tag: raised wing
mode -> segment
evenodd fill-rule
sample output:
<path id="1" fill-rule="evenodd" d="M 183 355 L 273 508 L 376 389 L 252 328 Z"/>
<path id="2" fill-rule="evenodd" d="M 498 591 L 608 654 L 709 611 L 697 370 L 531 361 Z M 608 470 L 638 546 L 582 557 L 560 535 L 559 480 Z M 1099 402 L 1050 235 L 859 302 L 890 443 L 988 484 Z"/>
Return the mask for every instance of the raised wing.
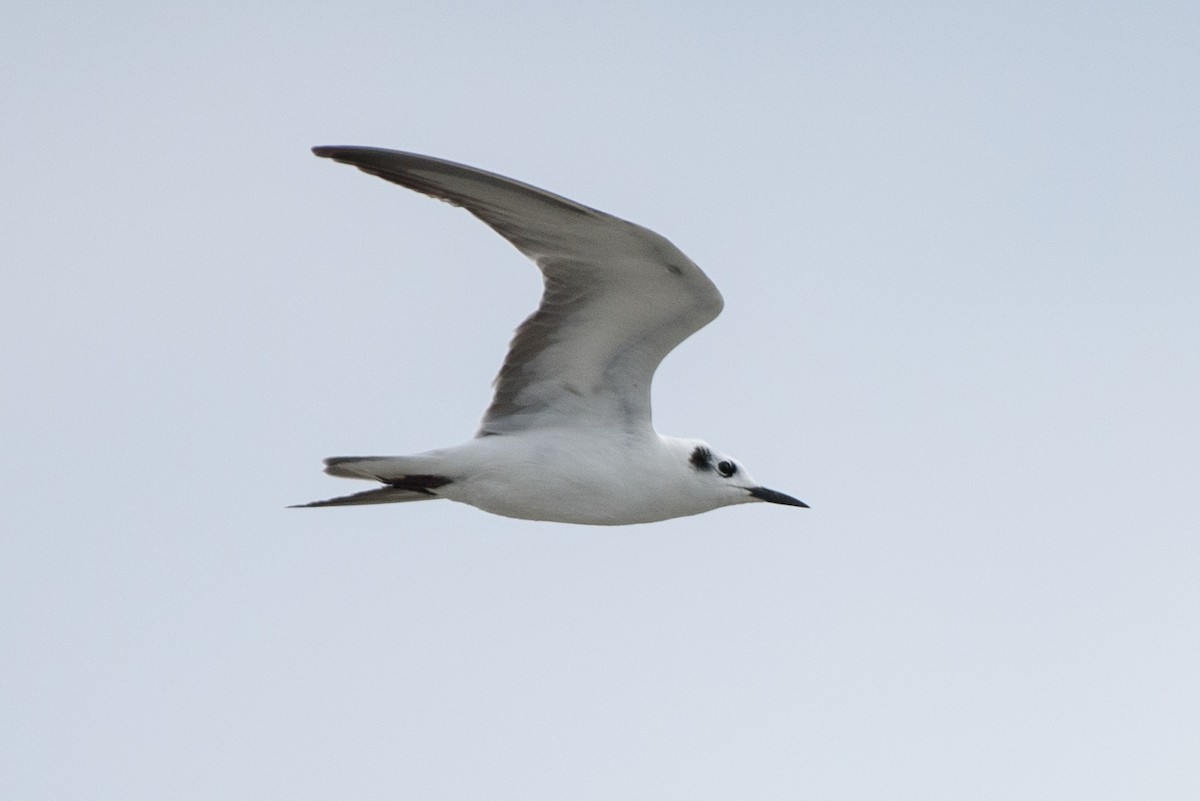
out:
<path id="1" fill-rule="evenodd" d="M 667 352 L 716 317 L 724 304 L 716 287 L 696 265 L 668 241 L 652 231 L 537 188 L 501 176 L 443 160 L 391 150 L 346 146 L 314 147 L 314 154 L 356 166 L 361 170 L 468 210 L 536 262 L 543 274 L 545 290 L 538 310 L 518 327 L 496 381 L 494 398 L 482 421 L 479 436 L 537 428 L 603 426 L 631 430 L 651 427 L 650 387 L 655 370 Z"/>

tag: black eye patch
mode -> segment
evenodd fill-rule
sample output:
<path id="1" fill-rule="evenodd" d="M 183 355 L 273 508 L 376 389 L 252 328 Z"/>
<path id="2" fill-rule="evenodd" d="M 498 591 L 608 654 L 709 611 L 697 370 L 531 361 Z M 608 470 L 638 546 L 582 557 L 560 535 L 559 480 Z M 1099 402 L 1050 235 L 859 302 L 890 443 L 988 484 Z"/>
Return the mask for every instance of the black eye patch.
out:
<path id="1" fill-rule="evenodd" d="M 708 448 L 701 446 L 697 446 L 693 451 L 689 458 L 689 462 L 693 468 L 700 470 L 707 470 L 712 468 L 712 453 Z"/>

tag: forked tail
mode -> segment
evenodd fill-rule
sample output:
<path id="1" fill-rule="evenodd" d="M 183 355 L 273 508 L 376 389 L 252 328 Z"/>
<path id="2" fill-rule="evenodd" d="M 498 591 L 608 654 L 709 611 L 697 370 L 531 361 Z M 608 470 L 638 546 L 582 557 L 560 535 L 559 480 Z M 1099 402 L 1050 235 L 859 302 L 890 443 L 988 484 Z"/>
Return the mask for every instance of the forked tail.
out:
<path id="1" fill-rule="evenodd" d="M 452 482 L 449 477 L 426 474 L 410 474 L 403 472 L 404 464 L 408 460 L 403 457 L 332 457 L 325 460 L 326 468 L 325 472 L 335 476 L 379 481 L 387 486 L 345 496 L 297 505 L 288 508 L 299 508 L 390 503 L 431 500 L 441 497 L 435 490 Z"/>

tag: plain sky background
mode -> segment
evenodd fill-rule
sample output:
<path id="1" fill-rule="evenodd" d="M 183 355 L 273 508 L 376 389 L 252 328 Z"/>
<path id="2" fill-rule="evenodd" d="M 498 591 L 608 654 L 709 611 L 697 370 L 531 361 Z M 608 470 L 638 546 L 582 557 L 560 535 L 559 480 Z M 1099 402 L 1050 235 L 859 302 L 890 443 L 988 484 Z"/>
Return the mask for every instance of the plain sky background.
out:
<path id="1" fill-rule="evenodd" d="M 963 3 L 53 3 L 16 0 L 0 23 L 0 493 L 0 797 L 7 799 L 689 799 L 1196 799 L 1200 794 L 1200 13 L 1195 2 Z M 699 263 L 725 293 L 726 312 L 667 359 L 656 380 L 656 424 L 663 433 L 701 437 L 742 460 L 761 482 L 809 501 L 811 511 L 762 504 L 616 530 L 509 520 L 450 503 L 294 511 L 284 506 L 368 487 L 321 475 L 325 455 L 409 453 L 461 441 L 474 432 L 511 329 L 534 307 L 541 286 L 534 266 L 466 213 L 308 154 L 314 144 L 362 144 L 416 150 L 513 176 L 659 230 Z"/>

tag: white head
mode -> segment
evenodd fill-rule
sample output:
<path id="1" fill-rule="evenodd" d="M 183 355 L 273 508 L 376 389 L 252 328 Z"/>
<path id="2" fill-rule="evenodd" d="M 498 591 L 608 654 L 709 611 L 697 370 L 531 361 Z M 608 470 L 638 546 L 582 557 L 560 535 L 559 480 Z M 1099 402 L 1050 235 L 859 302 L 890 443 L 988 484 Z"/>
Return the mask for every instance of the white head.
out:
<path id="1" fill-rule="evenodd" d="M 681 462 L 684 468 L 685 482 L 688 494 L 704 501 L 711 508 L 759 501 L 807 508 L 807 504 L 791 496 L 762 486 L 749 475 L 737 460 L 714 451 L 707 443 L 699 440 L 668 438 L 663 438 L 669 442 L 673 458 Z"/>

